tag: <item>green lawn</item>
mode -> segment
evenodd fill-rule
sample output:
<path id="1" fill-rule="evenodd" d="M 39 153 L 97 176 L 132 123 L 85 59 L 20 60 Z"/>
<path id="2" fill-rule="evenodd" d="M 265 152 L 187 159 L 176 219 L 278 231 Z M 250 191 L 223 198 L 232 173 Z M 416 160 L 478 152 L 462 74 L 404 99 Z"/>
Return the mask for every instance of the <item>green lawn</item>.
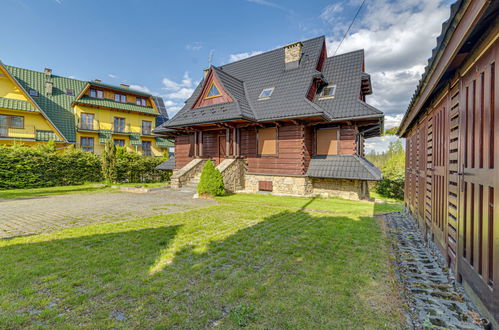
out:
<path id="1" fill-rule="evenodd" d="M 116 223 L 73 228 L 53 233 L 0 241 L 0 328 L 78 328 L 202 328 L 206 327 L 233 328 L 244 326 L 251 328 L 399 328 L 404 326 L 400 298 L 392 273 L 386 241 L 373 217 L 374 212 L 382 212 L 397 206 L 331 199 L 292 198 L 262 195 L 234 195 L 218 198 L 220 205 L 185 212 Z"/>
<path id="2" fill-rule="evenodd" d="M 102 191 L 109 190 L 110 188 L 104 185 L 90 184 L 86 184 L 82 185 L 62 186 L 50 187 L 36 188 L 22 189 L 18 189 L 0 190 L 0 198 L 6 198 L 10 199 L 15 198 L 24 198 L 44 196 L 51 195 L 58 195 L 67 194 L 99 192 Z"/>

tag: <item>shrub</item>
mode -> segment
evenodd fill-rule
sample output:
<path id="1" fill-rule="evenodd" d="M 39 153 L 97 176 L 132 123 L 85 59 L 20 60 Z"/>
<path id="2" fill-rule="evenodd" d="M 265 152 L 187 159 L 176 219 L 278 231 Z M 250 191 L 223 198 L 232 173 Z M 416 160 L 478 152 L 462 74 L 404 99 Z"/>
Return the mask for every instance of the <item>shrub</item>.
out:
<path id="1" fill-rule="evenodd" d="M 152 157 L 142 156 L 134 152 L 127 152 L 125 148 L 118 148 L 117 151 L 116 163 L 117 177 L 118 182 L 163 182 L 168 180 L 172 172 L 168 171 L 156 170 L 155 167 L 162 163 L 165 159 L 162 157 Z"/>
<path id="2" fill-rule="evenodd" d="M 202 171 L 201 177 L 197 189 L 199 195 L 204 195 L 217 196 L 224 195 L 225 191 L 223 180 L 223 178 L 219 170 L 215 168 L 212 162 L 208 160 L 205 165 Z"/>
<path id="3" fill-rule="evenodd" d="M 116 160 L 116 155 L 117 151 L 116 147 L 114 143 L 111 139 L 106 139 L 105 149 L 102 155 L 102 172 L 105 180 L 111 183 L 116 183 L 118 179 Z"/>
<path id="4" fill-rule="evenodd" d="M 391 198 L 402 199 L 404 198 L 404 181 L 405 159 L 405 155 L 403 151 L 392 155 L 385 163 L 382 169 L 383 175 L 383 180 L 379 182 L 376 186 L 376 190 L 380 195 Z"/>

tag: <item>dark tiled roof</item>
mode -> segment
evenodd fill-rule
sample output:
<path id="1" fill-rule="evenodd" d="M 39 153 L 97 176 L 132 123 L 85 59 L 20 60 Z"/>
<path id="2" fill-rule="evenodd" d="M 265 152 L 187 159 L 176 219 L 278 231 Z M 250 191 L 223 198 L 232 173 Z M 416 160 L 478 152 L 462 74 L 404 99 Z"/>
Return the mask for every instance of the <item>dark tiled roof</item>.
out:
<path id="1" fill-rule="evenodd" d="M 119 109 L 129 111 L 144 113 L 154 115 L 160 115 L 154 108 L 150 107 L 146 107 L 137 105 L 133 103 L 127 103 L 117 102 L 113 100 L 104 98 L 102 99 L 94 98 L 87 96 L 82 96 L 81 98 L 74 101 L 74 103 L 87 105 L 107 108 L 112 109 Z"/>
<path id="2" fill-rule="evenodd" d="M 329 58 L 325 61 L 324 72 L 325 80 L 330 80 L 338 86 L 337 97 L 326 101 L 311 102 L 306 97 L 314 78 L 323 76 L 316 68 L 325 40 L 323 36 L 302 42 L 302 57 L 298 68 L 285 70 L 284 49 L 283 47 L 218 67 L 211 67 L 212 71 L 219 79 L 224 88 L 235 101 L 200 107 L 192 109 L 203 88 L 204 79 L 197 87 L 182 109 L 171 119 L 155 131 L 161 132 L 167 127 L 174 127 L 193 124 L 217 122 L 238 119 L 264 121 L 315 116 L 321 116 L 326 119 L 330 120 L 355 117 L 383 117 L 382 112 L 367 104 L 359 99 L 362 77 L 363 51 L 358 51 Z M 270 98 L 259 100 L 259 96 L 264 88 L 275 88 Z"/>
<path id="3" fill-rule="evenodd" d="M 311 161 L 306 175 L 310 177 L 325 178 L 331 178 L 352 179 L 374 181 L 378 181 L 382 179 L 381 171 L 364 158 L 357 155 L 331 155 L 333 156 L 314 157 Z"/>
<path id="4" fill-rule="evenodd" d="M 0 108 L 18 110 L 30 111 L 35 112 L 39 112 L 32 104 L 27 101 L 14 99 L 0 97 Z"/>
<path id="5" fill-rule="evenodd" d="M 174 157 L 170 157 L 170 158 L 156 167 L 155 169 L 160 170 L 174 170 L 175 166 L 175 159 Z"/>

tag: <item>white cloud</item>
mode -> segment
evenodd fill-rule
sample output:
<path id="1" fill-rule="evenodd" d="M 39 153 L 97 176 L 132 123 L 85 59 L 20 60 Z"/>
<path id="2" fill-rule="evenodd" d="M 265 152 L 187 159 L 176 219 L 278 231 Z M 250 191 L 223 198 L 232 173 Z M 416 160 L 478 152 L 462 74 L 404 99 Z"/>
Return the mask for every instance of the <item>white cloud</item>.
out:
<path id="1" fill-rule="evenodd" d="M 256 4 L 271 7 L 286 11 L 290 13 L 293 13 L 293 11 L 283 6 L 277 4 L 273 2 L 266 0 L 245 0 L 247 1 Z"/>
<path id="2" fill-rule="evenodd" d="M 204 44 L 203 42 L 192 42 L 194 43 L 187 44 L 185 47 L 187 50 L 194 51 L 198 51 L 202 49 Z"/>
<path id="3" fill-rule="evenodd" d="M 420 79 L 432 50 L 436 44 L 436 37 L 440 34 L 442 23 L 449 17 L 450 11 L 447 1 L 437 0 L 403 0 L 399 1 L 381 0 L 372 0 L 367 2 L 356 22 L 339 49 L 338 54 L 360 49 L 365 49 L 366 72 L 370 73 L 373 86 L 373 95 L 367 97 L 367 102 L 386 113 L 385 127 L 390 128 L 399 124 Z M 322 12 L 320 17 L 326 25 L 338 24 L 331 27 L 330 33 L 326 40 L 329 57 L 334 54 L 347 28 L 351 21 L 344 18 L 344 9 L 348 6 L 355 11 L 358 7 L 359 3 L 354 4 L 348 0 L 340 3 L 326 7 Z M 389 138 L 370 139 L 368 143 L 378 143 L 378 148 L 387 148 Z"/>
<path id="4" fill-rule="evenodd" d="M 117 78 L 117 76 L 113 74 L 109 73 L 108 76 L 109 77 L 113 79 Z"/>
<path id="5" fill-rule="evenodd" d="M 365 140 L 365 147 L 364 149 L 366 154 L 371 153 L 373 150 L 377 153 L 381 153 L 387 150 L 390 142 L 393 142 L 399 139 L 397 136 L 391 135 L 385 135 L 387 136 L 383 136 L 372 138 Z M 402 143 L 405 148 L 405 139 L 402 139 Z"/>
<path id="6" fill-rule="evenodd" d="M 249 57 L 263 53 L 263 51 L 252 51 L 250 52 L 246 52 L 235 54 L 231 54 L 229 57 L 229 62 L 233 62 L 241 60 Z"/>
<path id="7" fill-rule="evenodd" d="M 150 94 L 154 95 L 154 93 L 148 88 L 144 86 L 138 85 L 136 85 L 132 84 L 131 86 L 130 84 L 130 89 L 131 89 L 139 91 Z"/>

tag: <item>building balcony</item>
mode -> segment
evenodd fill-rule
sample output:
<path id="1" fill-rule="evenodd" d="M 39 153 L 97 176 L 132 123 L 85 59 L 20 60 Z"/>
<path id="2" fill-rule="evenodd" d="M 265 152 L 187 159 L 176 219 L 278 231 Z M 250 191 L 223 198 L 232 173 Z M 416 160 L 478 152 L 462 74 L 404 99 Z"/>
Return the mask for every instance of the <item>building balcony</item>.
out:
<path id="1" fill-rule="evenodd" d="M 143 136 L 148 136 L 153 137 L 152 128 L 149 130 L 145 130 L 141 128 L 136 126 L 132 128 L 131 124 L 126 124 L 123 126 L 116 126 L 111 123 L 102 123 L 95 119 L 93 123 L 79 123 L 77 126 L 77 130 L 81 132 L 93 132 L 97 133 L 102 132 L 109 132 L 114 135 L 126 135 L 137 134 Z"/>
<path id="2" fill-rule="evenodd" d="M 57 142 L 61 141 L 57 135 L 51 130 L 41 130 L 37 129 L 34 125 L 25 125 L 25 128 L 14 128 L 0 127 L 0 139 L 8 140 L 31 141 L 48 141 L 52 140 Z"/>

